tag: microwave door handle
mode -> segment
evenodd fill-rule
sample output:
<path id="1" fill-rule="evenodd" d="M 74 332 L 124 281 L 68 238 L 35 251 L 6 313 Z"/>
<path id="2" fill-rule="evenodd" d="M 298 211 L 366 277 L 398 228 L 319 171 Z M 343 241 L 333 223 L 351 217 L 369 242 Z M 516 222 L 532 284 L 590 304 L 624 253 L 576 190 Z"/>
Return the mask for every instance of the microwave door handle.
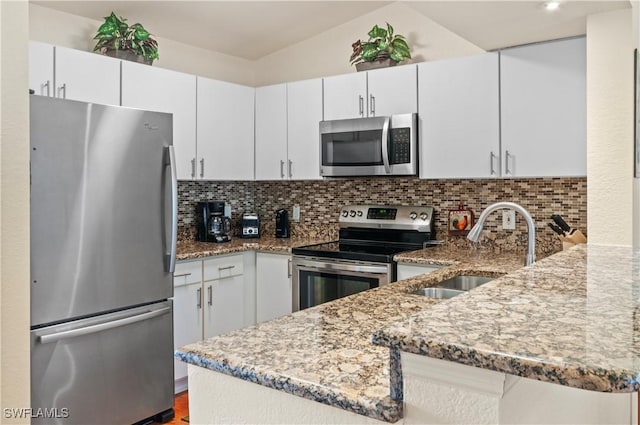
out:
<path id="1" fill-rule="evenodd" d="M 390 117 L 386 117 L 383 125 L 382 132 L 382 156 L 383 162 L 385 169 L 386 174 L 391 174 L 391 170 L 389 158 L 389 138 L 388 138 L 390 122 Z"/>

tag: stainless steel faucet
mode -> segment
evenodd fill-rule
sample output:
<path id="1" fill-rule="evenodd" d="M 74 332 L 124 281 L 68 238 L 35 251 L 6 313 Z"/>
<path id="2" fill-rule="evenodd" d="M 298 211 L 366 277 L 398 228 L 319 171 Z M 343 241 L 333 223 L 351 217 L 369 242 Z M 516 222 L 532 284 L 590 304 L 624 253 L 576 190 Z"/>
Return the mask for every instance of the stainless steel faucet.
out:
<path id="1" fill-rule="evenodd" d="M 511 209 L 520 213 L 525 219 L 528 229 L 528 246 L 525 261 L 525 266 L 529 265 L 535 262 L 535 224 L 529 212 L 521 206 L 512 202 L 498 202 L 489 206 L 481 213 L 475 226 L 472 228 L 467 237 L 471 242 L 477 242 L 487 217 L 492 212 L 498 209 Z"/>

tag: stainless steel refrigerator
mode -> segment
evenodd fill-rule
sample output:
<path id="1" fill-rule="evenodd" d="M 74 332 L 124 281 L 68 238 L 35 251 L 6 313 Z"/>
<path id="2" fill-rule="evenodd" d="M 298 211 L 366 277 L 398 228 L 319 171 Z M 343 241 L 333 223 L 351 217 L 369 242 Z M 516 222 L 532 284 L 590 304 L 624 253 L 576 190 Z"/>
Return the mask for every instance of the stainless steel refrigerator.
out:
<path id="1" fill-rule="evenodd" d="M 32 95 L 30 101 L 31 169 L 31 395 L 33 423 L 103 424 L 127 424 L 153 417 L 167 419 L 173 416 L 173 341 L 172 278 L 175 259 L 177 217 L 177 186 L 172 139 L 172 115 L 168 114 L 72 101 Z"/>

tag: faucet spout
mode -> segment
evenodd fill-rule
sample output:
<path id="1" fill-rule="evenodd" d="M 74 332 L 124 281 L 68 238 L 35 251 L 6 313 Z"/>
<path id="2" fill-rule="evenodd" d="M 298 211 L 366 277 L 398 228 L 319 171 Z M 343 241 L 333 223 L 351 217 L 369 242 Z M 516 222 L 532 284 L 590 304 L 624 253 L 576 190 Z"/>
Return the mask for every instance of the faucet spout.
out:
<path id="1" fill-rule="evenodd" d="M 489 206 L 482 212 L 474 226 L 466 237 L 473 242 L 477 242 L 483 227 L 485 221 L 490 213 L 498 209 L 511 209 L 517 211 L 524 217 L 527 224 L 528 232 L 528 245 L 525 260 L 525 266 L 529 265 L 535 262 L 535 224 L 529 212 L 518 204 L 511 202 L 498 202 Z"/>

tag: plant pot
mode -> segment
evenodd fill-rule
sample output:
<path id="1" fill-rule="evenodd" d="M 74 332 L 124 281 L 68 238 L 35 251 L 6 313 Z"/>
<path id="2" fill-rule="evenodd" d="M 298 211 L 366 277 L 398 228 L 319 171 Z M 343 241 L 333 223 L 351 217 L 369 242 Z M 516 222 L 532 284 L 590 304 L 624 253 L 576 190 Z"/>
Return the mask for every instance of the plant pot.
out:
<path id="1" fill-rule="evenodd" d="M 398 64 L 398 62 L 390 58 L 388 58 L 381 61 L 365 62 L 358 63 L 355 65 L 358 72 L 366 71 L 380 68 L 384 68 L 394 66 Z"/>
<path id="2" fill-rule="evenodd" d="M 128 50 L 121 50 L 109 49 L 104 52 L 105 55 L 119 59 L 150 65 L 153 63 L 153 59 L 147 59 L 140 55 L 139 55 L 132 51 Z"/>

